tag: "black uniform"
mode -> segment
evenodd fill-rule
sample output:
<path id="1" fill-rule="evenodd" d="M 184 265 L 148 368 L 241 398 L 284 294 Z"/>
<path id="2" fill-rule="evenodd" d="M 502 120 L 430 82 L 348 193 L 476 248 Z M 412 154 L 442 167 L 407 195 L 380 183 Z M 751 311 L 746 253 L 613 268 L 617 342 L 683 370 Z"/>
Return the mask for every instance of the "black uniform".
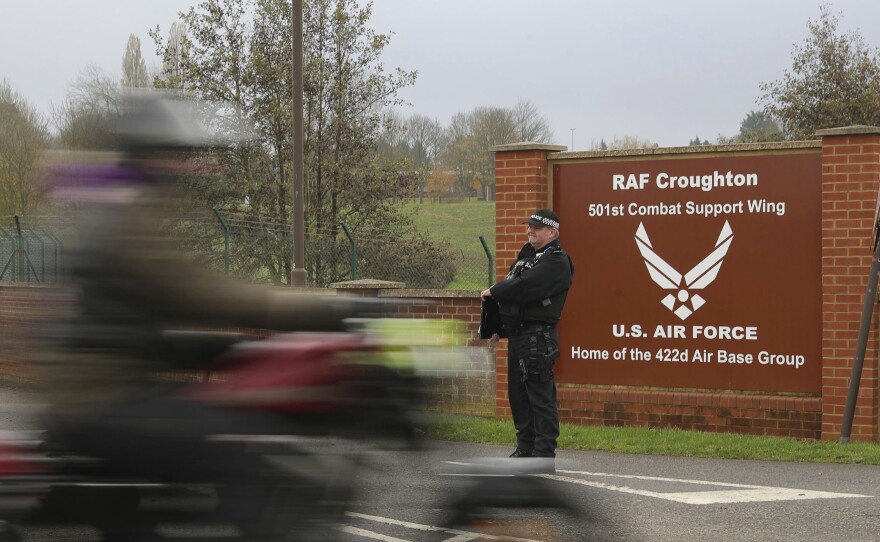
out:
<path id="1" fill-rule="evenodd" d="M 528 243 L 521 249 L 506 278 L 490 288 L 491 296 L 498 302 L 504 337 L 508 337 L 508 394 L 513 418 L 517 433 L 517 449 L 539 457 L 554 457 L 559 430 L 555 384 L 553 376 L 554 359 L 559 356 L 557 326 L 571 284 L 574 267 L 569 257 L 556 240 L 537 251 Z"/>

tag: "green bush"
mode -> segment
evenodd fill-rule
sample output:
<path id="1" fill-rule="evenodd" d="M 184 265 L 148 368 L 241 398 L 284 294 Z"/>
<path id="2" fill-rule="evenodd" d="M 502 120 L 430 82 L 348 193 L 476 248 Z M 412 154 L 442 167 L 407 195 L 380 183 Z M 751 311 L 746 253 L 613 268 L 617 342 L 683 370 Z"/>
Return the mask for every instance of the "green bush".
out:
<path id="1" fill-rule="evenodd" d="M 359 245 L 358 273 L 360 277 L 402 282 L 409 288 L 425 288 L 438 289 L 443 288 L 453 280 L 457 270 L 454 254 L 448 243 L 433 243 L 425 239 L 411 239 L 389 244 L 376 242 L 367 243 L 363 251 Z"/>

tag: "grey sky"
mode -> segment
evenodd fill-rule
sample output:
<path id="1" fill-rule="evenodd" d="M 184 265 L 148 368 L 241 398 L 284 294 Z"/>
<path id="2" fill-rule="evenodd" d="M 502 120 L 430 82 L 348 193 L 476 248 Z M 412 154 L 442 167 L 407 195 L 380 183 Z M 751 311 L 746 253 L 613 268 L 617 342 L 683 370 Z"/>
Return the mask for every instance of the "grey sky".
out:
<path id="1" fill-rule="evenodd" d="M 791 64 L 791 47 L 807 38 L 807 19 L 818 19 L 820 0 L 742 0 L 724 2 L 705 0 L 637 0 L 610 2 L 565 0 L 375 0 L 371 27 L 380 32 L 394 32 L 383 62 L 385 66 L 419 70 L 418 82 L 400 95 L 412 105 L 403 114 L 420 113 L 447 123 L 453 114 L 485 105 L 513 106 L 520 97 L 530 99 L 550 121 L 558 144 L 581 150 L 602 139 L 609 143 L 615 136 L 633 135 L 667 146 L 685 145 L 695 136 L 712 141 L 719 135 L 734 136 L 747 112 L 758 109 L 759 83 L 780 79 Z M 62 100 L 67 86 L 87 64 L 95 64 L 114 77 L 120 74 L 121 59 L 129 33 L 138 34 L 149 67 L 158 65 L 146 30 L 158 24 L 166 33 L 177 12 L 197 3 L 193 0 L 0 0 L 0 78 L 5 78 L 41 112 Z M 841 30 L 859 30 L 869 45 L 880 47 L 880 2 L 868 0 L 834 0 L 831 9 L 841 13 Z"/>

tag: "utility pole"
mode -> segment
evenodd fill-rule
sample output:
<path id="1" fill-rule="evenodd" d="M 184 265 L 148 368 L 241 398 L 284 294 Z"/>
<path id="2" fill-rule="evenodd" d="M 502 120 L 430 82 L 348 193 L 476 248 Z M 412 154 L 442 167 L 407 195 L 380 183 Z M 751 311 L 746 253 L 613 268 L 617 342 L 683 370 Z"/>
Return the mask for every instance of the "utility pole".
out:
<path id="1" fill-rule="evenodd" d="M 292 190 L 293 202 L 293 265 L 290 284 L 294 287 L 305 287 L 307 278 L 304 261 L 304 179 L 303 108 L 303 0 L 292 0 L 292 35 L 293 121 L 293 186 Z"/>
<path id="2" fill-rule="evenodd" d="M 573 135 L 576 128 L 572 128 L 570 129 L 571 133 L 571 146 L 569 150 L 572 151 L 573 151 L 574 147 L 574 142 Z"/>

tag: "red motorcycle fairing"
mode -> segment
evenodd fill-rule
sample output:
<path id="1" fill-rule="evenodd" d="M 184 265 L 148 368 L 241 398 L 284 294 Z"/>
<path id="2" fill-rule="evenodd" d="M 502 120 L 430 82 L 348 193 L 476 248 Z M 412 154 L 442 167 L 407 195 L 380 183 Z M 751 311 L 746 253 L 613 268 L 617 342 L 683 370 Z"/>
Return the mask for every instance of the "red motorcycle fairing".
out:
<path id="1" fill-rule="evenodd" d="M 325 413 L 341 411 L 351 407 L 350 385 L 357 380 L 360 364 L 378 352 L 380 346 L 364 335 L 340 332 L 320 333 L 289 333 L 277 335 L 260 341 L 244 342 L 235 346 L 218 360 L 219 369 L 211 372 L 206 382 L 202 382 L 185 387 L 179 395 L 182 399 L 285 413 Z"/>
<path id="2" fill-rule="evenodd" d="M 419 384 L 385 363 L 386 348 L 381 339 L 369 333 L 329 333 L 286 333 L 258 341 L 238 343 L 216 360 L 208 377 L 176 389 L 176 398 L 237 410 L 262 411 L 280 423 L 270 425 L 283 433 L 218 435 L 209 441 L 223 447 L 239 442 L 259 461 L 281 462 L 277 475 L 268 476 L 266 492 L 279 495 L 273 508 L 264 510 L 257 524 L 280 531 L 294 528 L 322 533 L 310 539 L 324 540 L 356 494 L 355 476 L 334 476 L 332 480 L 313 474 L 353 467 L 355 459 L 341 455 L 328 456 L 311 448 L 309 436 L 328 436 L 338 438 L 391 436 L 395 442 L 413 437 L 412 420 L 408 415 Z M 30 442 L 0 439 L 0 476 L 0 541 L 17 540 L 22 528 L 33 526 L 80 525 L 96 527 L 108 541 L 139 539 L 148 540 L 173 539 L 155 531 L 155 524 L 192 522 L 221 527 L 232 521 L 224 507 L 231 497 L 223 492 L 225 482 L 171 482 L 118 472 L 106 472 L 100 458 L 83 457 L 63 448 L 55 449 L 49 433 L 47 444 L 34 437 Z M 172 507 L 142 508 L 139 503 L 169 496 Z M 178 496 L 199 506 L 181 511 L 175 503 Z M 193 483 L 206 490 L 193 493 Z"/>
<path id="3" fill-rule="evenodd" d="M 43 455 L 37 449 L 42 440 L 42 431 L 0 431 L 0 477 L 4 480 L 20 476 L 40 475 L 50 470 L 49 466 L 45 463 Z"/>

